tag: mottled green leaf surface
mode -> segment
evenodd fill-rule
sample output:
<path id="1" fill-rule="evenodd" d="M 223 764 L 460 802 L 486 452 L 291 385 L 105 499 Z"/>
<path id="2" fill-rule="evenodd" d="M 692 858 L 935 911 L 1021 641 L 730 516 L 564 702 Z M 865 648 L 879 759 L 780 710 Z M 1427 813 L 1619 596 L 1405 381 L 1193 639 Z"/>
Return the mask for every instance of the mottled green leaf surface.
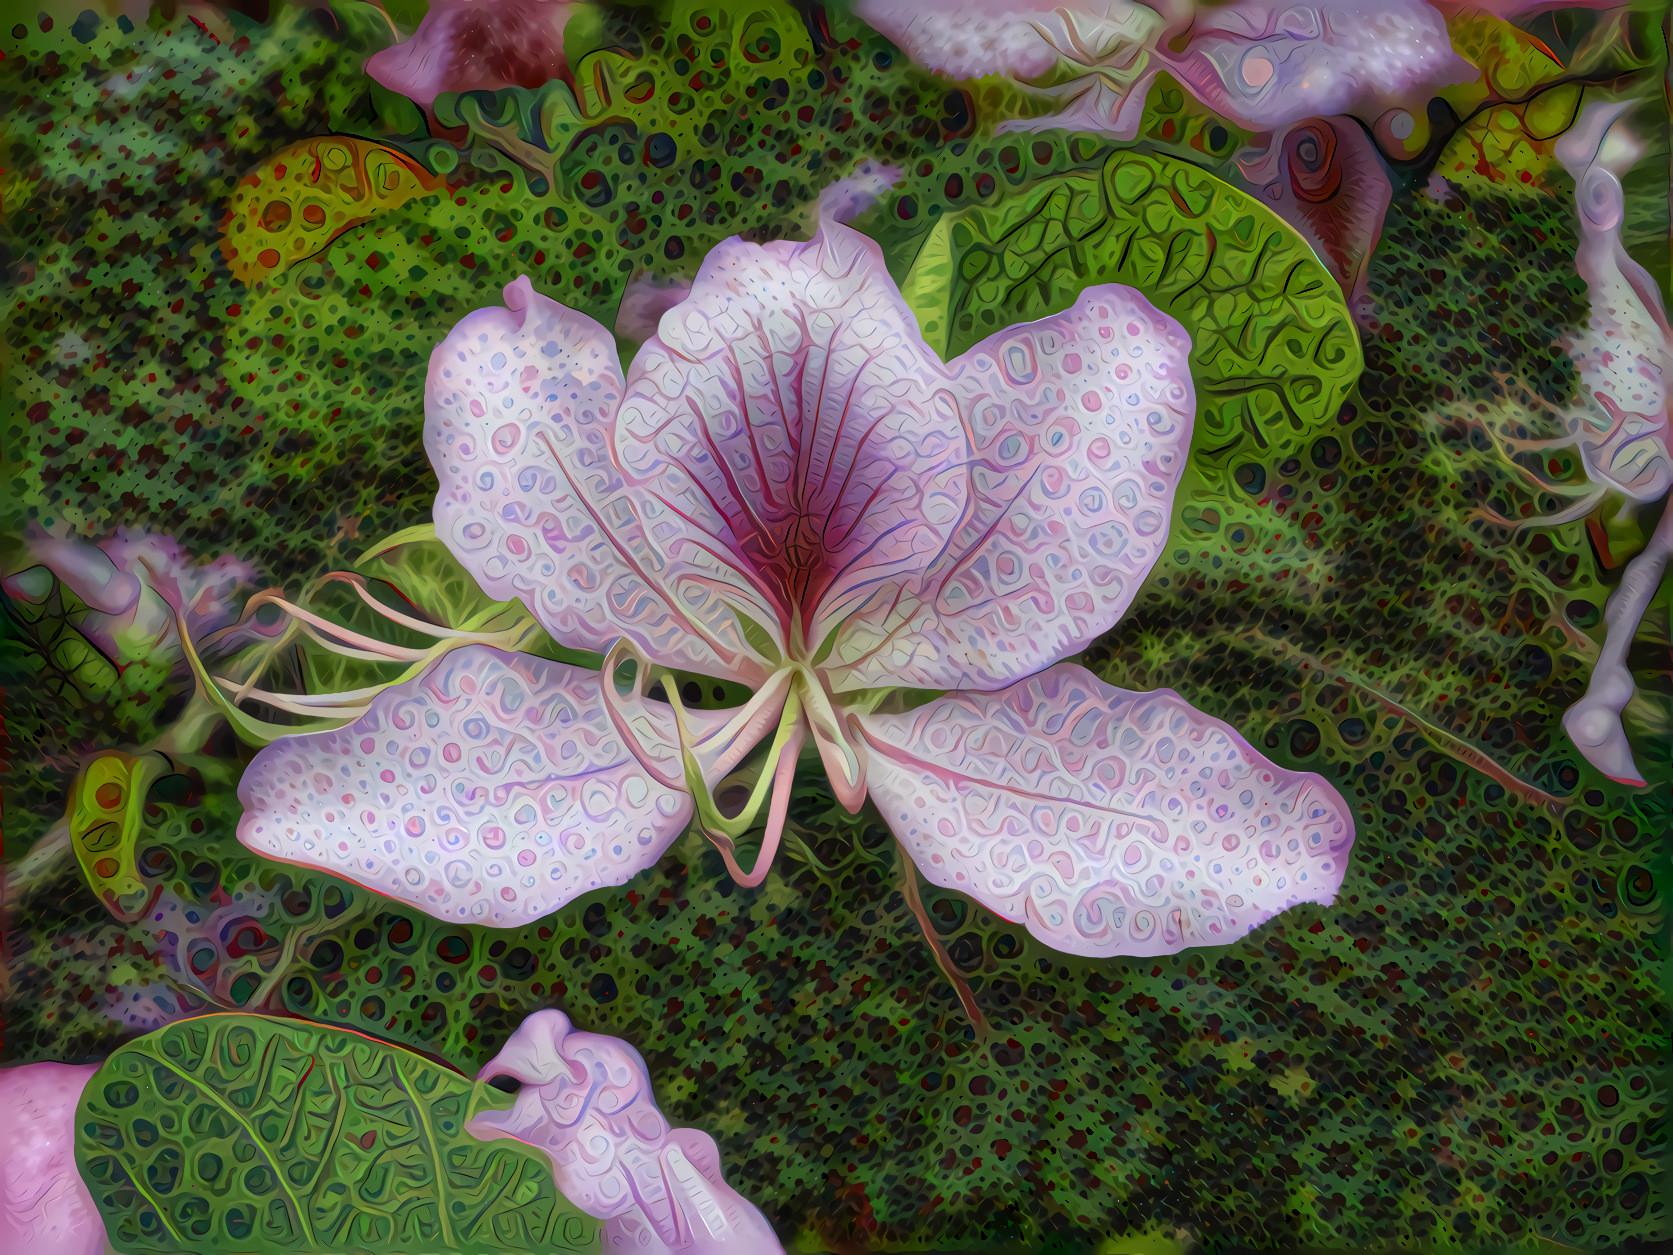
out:
<path id="1" fill-rule="evenodd" d="M 994 206 L 974 207 L 941 217 L 916 256 L 901 288 L 930 344 L 948 358 L 1007 326 L 1061 312 L 1088 286 L 1114 282 L 1134 287 L 1184 326 L 1192 341 L 1190 364 L 1200 409 L 1192 449 L 1197 458 L 1228 449 L 1268 451 L 1308 443 L 1335 417 L 1363 367 L 1359 341 L 1338 287 L 1294 230 L 1253 198 L 1184 161 L 1132 151 L 1115 153 L 1098 169 L 1039 180 Z"/>
<path id="2" fill-rule="evenodd" d="M 563 1199 L 554 1182 L 550 1161 L 513 1140 L 477 1141 L 464 1126 L 484 1102 L 506 1103 L 506 1096 L 416 1055 L 347 1031 L 257 1016 L 212 1014 L 173 1025 L 117 1050 L 89 1082 L 77 1110 L 77 1161 L 117 1249 L 125 1253 L 215 1251 L 300 1253 L 597 1251 L 600 1225 Z"/>

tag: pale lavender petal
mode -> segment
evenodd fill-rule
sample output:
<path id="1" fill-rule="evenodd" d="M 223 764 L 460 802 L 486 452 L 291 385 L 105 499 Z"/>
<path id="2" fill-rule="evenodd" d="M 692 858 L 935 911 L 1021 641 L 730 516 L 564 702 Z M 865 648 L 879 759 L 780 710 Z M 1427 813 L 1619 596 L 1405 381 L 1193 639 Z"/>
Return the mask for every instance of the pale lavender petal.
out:
<path id="1" fill-rule="evenodd" d="M 1187 333 L 1130 288 L 1108 285 L 1087 289 L 1065 313 L 996 333 L 948 365 L 948 390 L 963 414 L 973 452 L 965 516 L 920 578 L 822 607 L 816 630 L 839 614 L 845 618 L 824 670 L 834 692 L 879 686 L 995 690 L 1083 648 L 1119 620 L 1164 548 L 1175 489 L 1185 466 L 1195 410 Z"/>
<path id="2" fill-rule="evenodd" d="M 1109 686 L 1078 665 L 1064 663 L 998 694 L 952 694 L 905 714 L 865 716 L 861 722 L 870 753 L 867 784 L 879 810 L 929 881 L 969 895 L 1057 950 L 1089 956 L 1155 955 L 1232 942 L 1286 908 L 1304 902 L 1331 903 L 1342 882 L 1353 837 L 1351 813 L 1340 795 L 1321 776 L 1276 768 L 1227 725 L 1195 711 L 1171 690 L 1135 694 Z"/>
<path id="3" fill-rule="evenodd" d="M 564 0 L 435 0 L 410 39 L 371 55 L 364 68 L 380 85 L 408 97 L 428 109 L 440 93 L 501 89 L 513 86 L 536 88 L 567 71 L 561 35 L 574 6 Z"/>
<path id="4" fill-rule="evenodd" d="M 1440 86 L 1473 81 L 1480 73 L 1454 51 L 1442 16 L 1422 0 L 1334 0 L 1298 6 L 1283 0 L 1238 0 L 1231 4 L 1199 10 L 1185 52 L 1176 56 L 1158 52 L 1199 100 L 1222 115 L 1252 130 L 1270 130 L 1310 117 L 1350 113 L 1376 115 L 1398 104 L 1420 108 Z"/>
<path id="5" fill-rule="evenodd" d="M 104 1223 L 77 1169 L 74 1152 L 76 1106 L 83 1090 L 98 1066 L 39 1063 L 0 1069 L 0 1109 L 6 1116 L 5 1149 L 0 1154 L 0 1251 L 8 1255 L 102 1255 L 107 1248 Z"/>
<path id="6" fill-rule="evenodd" d="M 617 337 L 637 343 L 654 336 L 663 315 L 689 296 L 691 285 L 690 280 L 659 276 L 647 271 L 640 271 L 625 285 L 613 329 Z"/>
<path id="7" fill-rule="evenodd" d="M 1592 482 L 1606 482 L 1636 501 L 1662 498 L 1673 483 L 1673 454 L 1669 447 L 1668 385 L 1673 379 L 1673 339 L 1658 286 L 1648 272 L 1627 253 L 1620 236 L 1626 208 L 1622 181 L 1644 154 L 1644 145 L 1622 120 L 1629 103 L 1598 102 L 1588 105 L 1576 125 L 1557 142 L 1554 152 L 1573 178 L 1580 231 L 1575 267 L 1587 286 L 1589 311 L 1586 329 L 1572 337 L 1568 347 L 1582 386 L 1577 404 L 1566 417 Z"/>
<path id="8" fill-rule="evenodd" d="M 970 450 L 957 398 L 943 364 L 927 346 L 872 240 L 828 221 L 811 242 L 754 245 L 732 238 L 706 257 L 687 300 L 667 313 L 634 362 L 616 431 L 616 456 L 636 491 L 686 519 L 710 545 L 753 571 L 768 627 L 805 657 L 823 640 L 814 607 L 849 601 L 858 590 L 888 589 L 917 576 L 941 549 L 965 510 Z M 802 634 L 789 641 L 799 613 Z"/>
<path id="9" fill-rule="evenodd" d="M 574 1205 L 605 1223 L 604 1250 L 699 1255 L 782 1255 L 782 1248 L 761 1213 L 725 1183 L 714 1139 L 699 1130 L 672 1128 L 659 1110 L 644 1061 L 628 1043 L 614 1037 L 574 1031 L 564 1013 L 544 1009 L 526 1018 L 496 1057 L 478 1074 L 482 1080 L 509 1075 L 522 1085 L 510 1110 L 483 1112 L 473 1119 L 469 1131 L 481 1138 L 510 1136 L 550 1156 L 558 1188 Z"/>
<path id="10" fill-rule="evenodd" d="M 659 784 L 619 736 L 605 706 L 600 673 L 479 645 L 452 650 L 416 679 L 382 692 L 357 722 L 337 731 L 284 738 L 260 750 L 241 778 L 239 840 L 261 854 L 349 879 L 440 918 L 507 927 L 540 917 L 596 887 L 621 884 L 656 861 L 685 826 L 693 807 L 688 793 Z M 680 778 L 674 719 L 667 704 L 622 697 L 630 729 L 664 778 Z"/>
<path id="11" fill-rule="evenodd" d="M 734 607 L 744 606 L 771 622 L 746 572 L 691 527 L 672 505 L 625 483 L 611 453 L 611 433 L 624 388 L 613 338 L 599 323 L 535 292 L 526 277 L 505 288 L 506 307 L 487 307 L 463 318 L 432 354 L 426 391 L 425 446 L 441 483 L 433 513 L 438 536 L 492 598 L 521 598 L 560 644 L 601 653 L 625 635 L 655 662 L 758 684 L 769 672 L 742 634 Z"/>
<path id="12" fill-rule="evenodd" d="M 1154 6 L 1148 7 L 1129 0 L 1087 0 L 1071 5 L 1037 0 L 858 0 L 854 10 L 863 20 L 890 39 L 920 65 L 958 80 L 996 74 L 1022 79 L 1041 77 L 1065 59 L 1082 64 L 1126 67 L 1138 56 L 1163 23 Z"/>

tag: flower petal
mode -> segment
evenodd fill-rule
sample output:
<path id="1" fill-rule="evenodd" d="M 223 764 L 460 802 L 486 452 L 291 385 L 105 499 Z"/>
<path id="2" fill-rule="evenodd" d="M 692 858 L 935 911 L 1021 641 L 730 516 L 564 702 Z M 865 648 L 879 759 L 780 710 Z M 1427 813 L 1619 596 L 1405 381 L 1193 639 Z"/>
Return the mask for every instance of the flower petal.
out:
<path id="1" fill-rule="evenodd" d="M 485 307 L 460 321 L 431 356 L 426 394 L 425 444 L 441 484 L 433 511 L 438 535 L 490 596 L 500 599 L 521 598 L 560 644 L 600 653 L 624 635 L 654 662 L 757 684 L 769 672 L 746 641 L 730 603 L 756 604 L 748 577 L 657 500 L 625 483 L 611 456 L 610 434 L 623 387 L 613 339 L 598 323 L 535 292 L 525 276 L 505 288 L 506 307 Z"/>
<path id="2" fill-rule="evenodd" d="M 1083 648 L 1120 619 L 1163 549 L 1176 485 L 1186 462 L 1196 403 L 1188 366 L 1190 340 L 1182 328 L 1130 288 L 1106 285 L 1086 290 L 1069 311 L 998 333 L 975 345 L 948 367 L 974 449 L 967 509 L 958 529 L 922 576 L 904 589 L 881 591 L 848 615 L 824 669 L 835 692 L 885 685 L 995 690 Z"/>
<path id="3" fill-rule="evenodd" d="M 560 663 L 469 645 L 446 654 L 420 677 L 382 692 L 356 723 L 335 731 L 285 738 L 261 750 L 246 770 L 238 790 L 245 809 L 237 834 L 244 844 L 264 855 L 340 875 L 440 918 L 508 927 L 542 916 L 595 887 L 621 884 L 656 861 L 687 823 L 692 805 L 689 795 L 658 783 L 619 735 L 602 698 L 603 676 Z M 632 731 L 666 775 L 680 773 L 672 711 L 664 704 L 622 697 Z"/>
<path id="4" fill-rule="evenodd" d="M 526 1018 L 495 1057 L 478 1073 L 481 1080 L 508 1075 L 522 1084 L 510 1110 L 486 1110 L 471 1120 L 470 1133 L 481 1138 L 509 1136 L 551 1156 L 558 1187 L 575 1206 L 606 1223 L 605 1250 L 640 1250 L 648 1255 L 681 1250 L 689 1255 L 782 1255 L 782 1249 L 761 1213 L 725 1183 L 713 1137 L 696 1129 L 672 1128 L 658 1108 L 644 1059 L 626 1041 L 606 1035 L 574 1031 L 563 1012 L 545 1009 Z"/>
<path id="5" fill-rule="evenodd" d="M 1331 903 L 1340 886 L 1353 837 L 1350 811 L 1338 793 L 1319 775 L 1282 770 L 1264 759 L 1230 726 L 1196 712 L 1169 689 L 1143 694 L 1112 688 L 1078 665 L 1062 664 L 997 694 L 950 694 L 907 714 L 866 716 L 860 720 L 871 750 L 867 785 L 879 809 L 928 880 L 970 895 L 1059 951 L 1094 956 L 1164 954 L 1192 946 L 1229 944 L 1287 907 L 1303 902 Z"/>
<path id="6" fill-rule="evenodd" d="M 567 70 L 561 34 L 574 7 L 565 0 L 436 0 L 410 39 L 375 53 L 366 61 L 366 72 L 383 87 L 406 96 L 428 110 L 440 93 L 503 89 L 511 86 L 538 87 Z"/>
<path id="7" fill-rule="evenodd" d="M 854 12 L 926 68 L 959 80 L 997 74 L 1022 79 L 1038 78 L 1058 66 L 1061 59 L 1118 73 L 1139 58 L 1163 24 L 1155 9 L 1127 0 L 1087 0 L 1069 5 L 1040 0 L 859 0 Z"/>
<path id="8" fill-rule="evenodd" d="M 1438 87 L 1477 80 L 1480 72 L 1453 50 L 1444 20 L 1425 0 L 1320 0 L 1301 6 L 1285 0 L 1236 0 L 1231 4 L 1199 9 L 1190 29 L 1190 42 L 1179 57 L 1157 52 L 1198 100 L 1221 115 L 1255 131 L 1273 130 L 1308 117 L 1353 113 L 1375 117 L 1391 106 L 1404 104 L 1421 114 L 1423 105 Z"/>
<path id="9" fill-rule="evenodd" d="M 46 1255 L 102 1255 L 106 1248 L 106 1230 L 101 1216 L 78 1170 L 74 1155 L 76 1108 L 82 1091 L 98 1069 L 96 1065 L 37 1063 L 0 1069 L 0 1106 L 7 1114 L 6 1150 L 0 1157 L 0 1251 Z"/>
<path id="10" fill-rule="evenodd" d="M 1589 308 L 1586 330 L 1568 335 L 1566 344 L 1582 387 L 1565 417 L 1591 481 L 1610 485 L 1637 502 L 1664 497 L 1673 483 L 1673 451 L 1670 447 L 1669 390 L 1673 385 L 1673 338 L 1657 282 L 1625 249 L 1621 234 L 1627 209 L 1623 185 L 1647 147 L 1624 122 L 1627 102 L 1595 102 L 1587 105 L 1578 122 L 1555 144 L 1555 154 L 1574 179 L 1577 216 L 1581 229 L 1575 255 L 1577 272 L 1586 285 Z"/>
<path id="11" fill-rule="evenodd" d="M 633 483 L 706 534 L 709 543 L 752 569 L 765 612 L 785 639 L 798 610 L 805 635 L 794 647 L 810 654 L 822 643 L 814 608 L 839 614 L 852 599 L 917 575 L 942 547 L 964 509 L 970 449 L 944 366 L 925 344 L 873 241 L 829 220 L 809 244 L 724 242 L 707 256 L 687 300 L 668 312 L 633 364 L 616 434 L 617 457 Z"/>

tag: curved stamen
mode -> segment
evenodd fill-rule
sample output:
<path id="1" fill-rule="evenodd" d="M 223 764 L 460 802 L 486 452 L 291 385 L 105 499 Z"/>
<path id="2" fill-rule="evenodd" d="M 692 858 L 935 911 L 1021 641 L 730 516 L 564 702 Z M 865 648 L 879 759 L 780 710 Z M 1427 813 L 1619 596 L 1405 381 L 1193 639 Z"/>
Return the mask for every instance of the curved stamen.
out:
<path id="1" fill-rule="evenodd" d="M 255 681 L 270 658 L 272 646 L 246 681 L 238 682 L 209 673 L 191 640 L 183 614 L 174 608 L 177 633 L 200 695 L 220 714 L 227 718 L 240 738 L 249 744 L 266 745 L 282 737 L 334 730 L 354 721 L 368 710 L 371 697 L 391 687 L 412 680 L 448 652 L 466 645 L 481 644 L 508 650 L 516 650 L 535 627 L 532 622 L 497 633 L 472 633 L 443 640 L 416 654 L 400 675 L 380 684 L 335 693 L 287 695 L 255 688 Z M 301 725 L 280 725 L 253 718 L 239 709 L 238 703 L 248 698 L 288 713 L 304 717 L 328 711 L 329 715 Z M 368 657 L 364 652 L 334 645 L 311 630 L 306 623 L 292 625 L 341 656 Z M 384 663 L 392 659 L 372 655 L 369 660 Z"/>
<path id="2" fill-rule="evenodd" d="M 784 757 L 790 757 L 790 772 L 794 772 L 794 753 L 799 753 L 803 731 L 801 718 L 802 710 L 796 688 L 792 687 L 780 715 L 777 730 L 763 769 L 744 807 L 737 815 L 729 817 L 722 814 L 702 771 L 702 766 L 693 749 L 694 743 L 688 732 L 683 704 L 674 690 L 670 696 L 680 734 L 682 756 L 685 766 L 687 786 L 696 800 L 698 824 L 709 834 L 720 833 L 731 839 L 739 836 L 751 826 L 770 789 L 774 790 Z"/>
<path id="3" fill-rule="evenodd" d="M 192 672 L 198 694 L 229 722 L 238 736 L 248 744 L 264 746 L 282 737 L 337 729 L 352 720 L 334 718 L 319 719 L 304 725 L 280 725 L 256 719 L 240 709 L 221 692 L 215 680 L 208 672 L 191 641 L 184 615 L 177 607 L 171 606 L 183 653 Z"/>
<path id="4" fill-rule="evenodd" d="M 652 758 L 636 734 L 632 731 L 620 706 L 620 697 L 615 688 L 615 673 L 623 661 L 632 660 L 635 664 L 633 694 L 635 698 L 643 698 L 649 663 L 627 637 L 618 639 L 605 656 L 601 665 L 600 688 L 607 714 L 624 744 L 646 773 L 666 788 L 684 791 L 689 787 L 679 772 L 669 772 L 661 763 Z M 677 732 L 684 752 L 684 730 L 680 723 L 676 707 Z"/>
<path id="5" fill-rule="evenodd" d="M 355 573 L 334 571 L 322 578 L 326 582 L 348 583 L 364 603 L 376 612 L 393 622 L 417 632 L 441 639 L 449 639 L 473 634 L 470 629 L 442 627 L 403 613 L 376 600 L 369 592 L 364 578 Z"/>
<path id="6" fill-rule="evenodd" d="M 817 740 L 822 738 L 839 756 L 846 783 L 851 791 L 862 787 L 864 779 L 864 767 L 857 750 L 843 730 L 841 721 L 817 676 L 804 664 L 796 664 L 802 675 L 800 690 L 804 695 L 808 719 Z"/>
<path id="7" fill-rule="evenodd" d="M 720 728 L 705 734 L 691 747 L 701 761 L 713 754 L 712 760 L 703 762 L 705 778 L 718 779 L 730 773 L 764 736 L 769 725 L 778 718 L 795 673 L 791 668 L 781 668 Z"/>
<path id="8" fill-rule="evenodd" d="M 772 799 L 760 849 L 753 870 L 745 874 L 735 859 L 735 847 L 730 837 L 722 833 L 704 832 L 718 851 L 735 883 L 744 888 L 755 888 L 764 881 L 773 864 L 785 826 L 798 755 L 807 734 L 799 722 L 784 745 L 773 772 Z"/>

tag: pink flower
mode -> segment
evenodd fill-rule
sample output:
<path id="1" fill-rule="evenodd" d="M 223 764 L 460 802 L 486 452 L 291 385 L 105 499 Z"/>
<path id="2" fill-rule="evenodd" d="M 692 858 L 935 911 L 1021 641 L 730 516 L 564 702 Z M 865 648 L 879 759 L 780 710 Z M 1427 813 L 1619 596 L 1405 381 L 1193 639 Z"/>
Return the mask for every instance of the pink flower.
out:
<path id="1" fill-rule="evenodd" d="M 1673 376 L 1673 335 L 1655 279 L 1627 253 L 1621 237 L 1626 205 L 1623 182 L 1647 149 L 1625 118 L 1630 102 L 1588 103 L 1577 122 L 1555 145 L 1555 154 L 1574 179 L 1579 232 L 1575 267 L 1586 285 L 1590 308 L 1586 327 L 1567 342 L 1581 387 L 1575 404 L 1565 416 L 1569 436 L 1546 445 L 1576 448 L 1595 489 L 1570 508 L 1531 522 L 1550 524 L 1584 516 L 1613 490 L 1634 502 L 1665 498 L 1673 481 L 1673 452 L 1669 446 L 1669 381 Z M 1638 786 L 1647 784 L 1633 757 L 1621 716 L 1637 690 L 1626 658 L 1631 642 L 1656 593 L 1673 552 L 1673 511 L 1664 511 L 1646 546 L 1631 559 L 1605 609 L 1606 635 L 1585 694 L 1564 714 L 1563 725 L 1586 759 L 1616 781 Z"/>
<path id="2" fill-rule="evenodd" d="M 6 1149 L 0 1156 L 0 1252 L 36 1255 L 102 1255 L 107 1246 L 104 1223 L 77 1169 L 74 1152 L 76 1104 L 97 1066 L 39 1063 L 0 1069 L 0 1107 L 7 1115 Z"/>
<path id="3" fill-rule="evenodd" d="M 1306 118 L 1349 113 L 1373 118 L 1400 104 L 1418 112 L 1437 88 L 1475 80 L 1480 73 L 1454 51 L 1442 16 L 1422 0 L 1325 0 L 1299 7 L 1273 0 L 1236 0 L 1229 4 L 1200 10 L 1190 28 L 1189 44 L 1178 56 L 1161 49 L 1156 54 L 1205 106 L 1256 132 L 1275 129 Z"/>
<path id="4" fill-rule="evenodd" d="M 392 91 L 407 96 L 428 111 L 441 93 L 502 89 L 510 86 L 537 87 L 567 72 L 561 35 L 573 7 L 567 0 L 435 0 L 410 39 L 380 51 L 367 59 L 366 70 L 375 81 Z"/>
<path id="5" fill-rule="evenodd" d="M 171 537 L 122 527 L 117 534 L 95 543 L 38 530 L 26 537 L 11 570 L 1 576 L 7 596 L 37 603 L 49 594 L 55 578 L 88 608 L 76 618 L 76 627 L 109 658 L 119 663 L 155 657 L 179 656 L 173 609 L 179 608 L 194 633 L 216 628 L 233 615 L 232 594 L 255 577 L 252 566 L 228 554 L 206 563 L 197 562 Z"/>
<path id="6" fill-rule="evenodd" d="M 551 1157 L 558 1187 L 567 1199 L 589 1215 L 604 1221 L 603 1251 L 631 1250 L 648 1255 L 782 1255 L 782 1248 L 762 1214 L 724 1181 L 714 1138 L 697 1129 L 671 1127 L 658 1108 L 645 1062 L 628 1043 L 610 1036 L 574 1031 L 564 1013 L 546 1009 L 527 1017 L 477 1079 L 509 1078 L 520 1085 L 511 1110 L 483 1112 L 472 1120 L 469 1130 L 477 1138 L 511 1137 Z"/>
<path id="7" fill-rule="evenodd" d="M 812 745 L 840 801 L 856 812 L 869 796 L 929 880 L 968 894 L 1059 950 L 1091 955 L 1151 954 L 1232 941 L 1289 904 L 1333 900 L 1353 835 L 1344 802 L 1320 777 L 1281 770 L 1171 692 L 1125 693 L 1069 661 L 1119 620 L 1162 552 L 1195 412 L 1185 332 L 1129 288 L 1091 287 L 1063 314 L 999 331 L 948 364 L 927 348 L 874 243 L 829 222 L 810 244 L 721 244 L 623 376 L 607 331 L 516 280 L 506 304 L 469 314 L 432 355 L 425 440 L 440 481 L 437 533 L 493 599 L 521 598 L 560 645 L 605 654 L 601 673 L 476 646 L 454 650 L 418 679 L 382 693 L 354 726 L 275 741 L 245 773 L 240 838 L 261 853 L 325 868 L 443 917 L 510 926 L 651 866 L 695 814 L 743 885 L 760 883 L 775 853 L 801 748 Z M 737 710 L 692 712 L 642 696 L 662 668 L 747 683 L 756 696 Z M 769 748 L 744 812 L 722 815 L 710 790 L 762 742 Z M 767 824 L 757 868 L 745 874 L 731 845 L 766 807 Z M 639 662 L 633 692 L 621 693 L 613 679 L 629 657 Z M 916 705 L 891 694 L 925 689 Z"/>

